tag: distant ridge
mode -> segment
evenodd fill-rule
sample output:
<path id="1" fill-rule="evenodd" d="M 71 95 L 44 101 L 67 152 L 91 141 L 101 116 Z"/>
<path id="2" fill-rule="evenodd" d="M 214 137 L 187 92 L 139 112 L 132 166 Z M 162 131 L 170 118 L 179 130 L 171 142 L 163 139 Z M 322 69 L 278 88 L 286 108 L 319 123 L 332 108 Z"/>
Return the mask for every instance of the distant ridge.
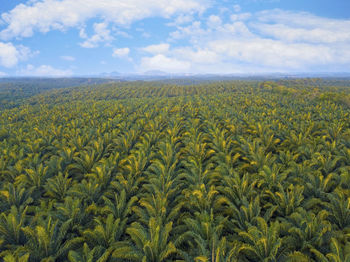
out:
<path id="1" fill-rule="evenodd" d="M 78 79 L 82 82 L 87 82 L 94 83 L 104 81 L 153 81 L 171 79 L 184 79 L 207 80 L 250 80 L 248 79 L 256 80 L 279 79 L 308 78 L 335 78 L 350 79 L 350 73 L 344 72 L 340 72 L 334 73 L 330 72 L 310 73 L 302 73 L 304 72 L 296 73 L 258 73 L 254 74 L 250 73 L 230 74 L 171 74 L 163 71 L 155 70 L 147 71 L 143 73 L 122 73 L 115 71 L 92 75 L 78 75 L 66 77 L 60 77 L 42 76 L 38 77 L 18 76 L 10 77 L 12 76 L 6 76 L 0 77 L 0 82 L 17 81 L 41 80 L 50 79 L 60 79 L 60 81 L 71 79 Z"/>

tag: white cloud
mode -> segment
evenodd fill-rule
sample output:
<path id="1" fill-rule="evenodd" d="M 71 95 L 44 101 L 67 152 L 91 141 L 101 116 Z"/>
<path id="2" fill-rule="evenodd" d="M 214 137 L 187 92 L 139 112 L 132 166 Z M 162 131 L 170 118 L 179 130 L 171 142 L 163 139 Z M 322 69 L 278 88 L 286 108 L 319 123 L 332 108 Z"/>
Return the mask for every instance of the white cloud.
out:
<path id="1" fill-rule="evenodd" d="M 307 42 L 320 44 L 321 43 L 329 43 L 350 42 L 350 20 L 341 20 L 318 17 L 308 13 L 303 12 L 297 13 L 276 9 L 276 10 L 265 11 L 258 13 L 258 23 L 253 23 L 252 27 L 264 35 L 291 42 Z"/>
<path id="2" fill-rule="evenodd" d="M 187 26 L 181 26 L 177 27 L 177 30 L 171 33 L 170 34 L 170 40 L 176 40 L 184 38 L 189 38 L 193 41 L 194 39 L 199 37 L 208 35 L 208 32 L 202 28 L 202 25 L 200 21 L 193 21 L 191 25 Z"/>
<path id="3" fill-rule="evenodd" d="M 188 14 L 182 14 L 180 15 L 175 19 L 174 24 L 176 25 L 180 25 L 192 22 L 193 20 L 193 16 Z"/>
<path id="4" fill-rule="evenodd" d="M 162 43 L 160 44 L 152 45 L 142 48 L 141 50 L 151 54 L 163 54 L 169 51 L 170 45 L 166 43 Z"/>
<path id="5" fill-rule="evenodd" d="M 350 41 L 350 30 L 342 32 L 340 29 L 333 31 L 328 29 L 320 28 L 307 29 L 305 28 L 294 28 L 287 25 L 281 24 L 257 24 L 253 27 L 256 29 L 262 34 L 276 38 L 285 41 L 293 42 L 298 41 L 298 42 L 325 43 L 335 43 L 339 42 Z"/>
<path id="6" fill-rule="evenodd" d="M 70 70 L 64 70 L 53 68 L 52 66 L 48 65 L 42 65 L 38 67 L 36 67 L 32 65 L 26 65 L 28 66 L 24 69 L 19 71 L 18 74 L 22 76 L 45 77 L 63 77 L 70 76 L 74 73 Z"/>
<path id="7" fill-rule="evenodd" d="M 108 28 L 108 24 L 103 22 L 101 23 L 94 23 L 93 27 L 94 29 L 95 34 L 89 38 L 87 36 L 84 30 L 80 32 L 80 36 L 83 38 L 87 38 L 87 40 L 82 43 L 80 43 L 81 46 L 85 48 L 95 48 L 99 46 L 99 44 L 104 42 L 107 43 L 111 42 L 113 39 L 112 35 L 111 37 L 111 32 Z"/>
<path id="8" fill-rule="evenodd" d="M 252 13 L 241 12 L 240 6 L 231 4 L 231 9 L 218 10 L 216 15 L 212 13 L 209 17 L 197 15 L 207 9 L 213 1 L 209 0 L 131 0 L 127 1 L 117 0 L 32 0 L 24 4 L 20 4 L 10 11 L 1 15 L 0 23 L 3 29 L 0 33 L 0 39 L 5 39 L 0 44 L 0 67 L 13 67 L 34 54 L 28 48 L 7 43 L 7 39 L 32 36 L 36 32 L 46 33 L 52 30 L 66 30 L 76 26 L 82 39 L 81 47 L 92 48 L 104 45 L 111 45 L 112 41 L 120 35 L 130 37 L 127 30 L 132 23 L 147 18 L 156 17 L 171 18 L 171 22 L 166 24 L 176 28 L 163 42 L 141 48 L 140 70 L 159 70 L 171 72 L 192 72 L 197 73 L 216 72 L 238 72 L 242 70 L 269 71 L 337 70 L 350 71 L 350 19 L 333 19 L 320 17 L 304 12 L 283 11 L 278 9 Z M 60 70 L 44 65 L 38 68 L 32 67 L 25 69 L 34 73 L 44 71 L 69 74 L 69 70 Z M 130 48 L 118 48 L 113 50 L 113 56 L 129 59 Z M 160 38 L 153 32 L 142 29 L 139 36 Z M 93 24 L 92 34 L 87 28 L 87 20 L 97 18 L 99 22 Z M 67 55 L 60 58 L 73 62 Z"/>
<path id="9" fill-rule="evenodd" d="M 75 57 L 71 56 L 61 56 L 61 59 L 68 61 L 75 61 L 76 60 Z"/>
<path id="10" fill-rule="evenodd" d="M 8 26 L 4 30 L 0 32 L 0 38 L 5 39 L 10 39 L 14 37 L 30 37 L 37 31 L 44 33 L 54 30 L 65 30 L 68 28 L 82 26 L 88 20 L 95 17 L 101 18 L 106 23 L 112 23 L 121 26 L 127 26 L 137 21 L 150 17 L 159 17 L 170 18 L 171 16 L 196 12 L 203 12 L 209 5 L 209 0 L 171 0 L 167 1 L 161 0 L 131 0 L 127 1 L 119 0 L 101 0 L 97 1 L 93 0 L 40 0 L 36 1 L 30 1 L 26 4 L 20 4 L 10 11 L 1 15 L 2 21 Z"/>
<path id="11" fill-rule="evenodd" d="M 266 67 L 281 68 L 300 69 L 313 64 L 322 65 L 332 63 L 334 58 L 333 51 L 327 47 L 319 46 L 316 47 L 311 45 L 303 44 L 289 44 L 269 39 L 261 39 L 257 38 L 252 41 L 250 40 L 236 40 L 232 39 L 228 40 L 220 40 L 214 41 L 209 44 L 212 50 L 216 50 L 217 54 L 221 54 L 227 57 L 225 60 L 230 60 L 237 63 L 243 62 L 244 63 L 260 64 Z"/>
<path id="12" fill-rule="evenodd" d="M 79 32 L 79 36 L 84 39 L 88 38 L 87 34 L 86 33 L 85 28 L 81 28 Z"/>
<path id="13" fill-rule="evenodd" d="M 198 65 L 200 64 L 204 65 L 213 64 L 220 62 L 221 59 L 217 52 L 207 49 L 203 49 L 199 48 L 195 49 L 187 48 L 177 48 L 173 50 L 172 55 L 183 60 L 187 60 L 194 64 Z"/>
<path id="14" fill-rule="evenodd" d="M 241 13 L 237 14 L 232 14 L 230 17 L 231 20 L 234 21 L 243 21 L 248 19 L 251 18 L 252 14 L 250 13 Z"/>
<path id="15" fill-rule="evenodd" d="M 0 42 L 0 65 L 6 67 L 11 67 L 15 66 L 18 62 L 19 58 L 19 53 L 16 47 L 11 44 L 13 43 L 4 43 Z"/>
<path id="16" fill-rule="evenodd" d="M 215 28 L 221 26 L 222 22 L 222 21 L 220 17 L 215 15 L 211 15 L 208 19 L 207 23 L 208 27 L 213 28 Z"/>
<path id="17" fill-rule="evenodd" d="M 232 23 L 226 23 L 224 24 L 219 21 L 218 20 L 215 27 L 211 23 L 212 20 L 216 20 L 210 17 L 207 22 L 207 28 L 204 27 L 200 21 L 194 21 L 191 25 L 184 27 L 178 27 L 178 30 L 170 33 L 170 41 L 181 39 L 185 39 L 190 41 L 193 46 L 197 46 L 202 47 L 206 44 L 216 39 L 226 39 L 248 37 L 252 37 L 253 35 L 245 23 L 241 21 L 236 21 Z"/>
<path id="18" fill-rule="evenodd" d="M 6 77 L 7 75 L 5 72 L 1 72 L 0 70 L 0 77 Z"/>
<path id="19" fill-rule="evenodd" d="M 236 12 L 240 12 L 241 10 L 241 9 L 240 5 L 236 4 L 233 6 L 233 10 Z"/>
<path id="20" fill-rule="evenodd" d="M 130 53 L 130 49 L 128 48 L 115 48 L 113 51 L 113 55 L 111 56 L 116 57 L 122 58 L 123 57 L 128 57 L 129 53 Z"/>
<path id="21" fill-rule="evenodd" d="M 177 26 L 177 30 L 171 33 L 169 39 L 174 47 L 176 41 L 183 40 L 190 43 L 180 48 L 173 48 L 166 53 L 167 57 L 189 63 L 193 73 L 220 73 L 241 72 L 252 73 L 256 72 L 323 71 L 350 71 L 350 21 L 318 17 L 308 13 L 288 12 L 276 9 L 257 13 L 243 13 L 231 14 L 229 22 L 222 21 L 213 15 L 208 18 L 206 22 L 196 21 L 187 26 Z"/>
<path id="22" fill-rule="evenodd" d="M 272 10 L 267 10 L 256 13 L 256 19 L 263 23 L 274 23 L 287 24 L 292 27 L 307 28 L 311 29 L 314 28 L 324 28 L 342 30 L 342 31 L 350 26 L 350 20 L 339 19 L 335 19 L 320 17 L 307 12 L 299 12 L 287 11 L 279 9 L 274 9 Z"/>
<path id="23" fill-rule="evenodd" d="M 9 68 L 16 66 L 19 61 L 23 61 L 27 59 L 31 56 L 35 54 L 30 51 L 30 49 L 21 45 L 19 46 L 15 46 L 11 43 L 8 43 L 0 42 L 0 66 L 6 67 Z"/>
<path id="24" fill-rule="evenodd" d="M 201 49 L 195 50 L 189 47 L 181 47 L 170 49 L 170 44 L 159 44 L 145 47 L 141 49 L 152 55 L 151 57 L 143 57 L 141 63 L 141 71 L 158 70 L 165 71 L 171 73 L 189 73 L 191 70 L 196 70 L 190 67 L 194 63 L 198 69 L 198 64 L 201 67 L 214 63 L 219 62 L 220 60 L 217 54 L 210 50 Z"/>
<path id="25" fill-rule="evenodd" d="M 159 54 L 152 57 L 146 57 L 142 58 L 140 67 L 142 72 L 149 71 L 158 70 L 167 72 L 176 73 L 180 73 L 189 72 L 191 66 L 191 62 L 168 57 L 161 54 Z"/>

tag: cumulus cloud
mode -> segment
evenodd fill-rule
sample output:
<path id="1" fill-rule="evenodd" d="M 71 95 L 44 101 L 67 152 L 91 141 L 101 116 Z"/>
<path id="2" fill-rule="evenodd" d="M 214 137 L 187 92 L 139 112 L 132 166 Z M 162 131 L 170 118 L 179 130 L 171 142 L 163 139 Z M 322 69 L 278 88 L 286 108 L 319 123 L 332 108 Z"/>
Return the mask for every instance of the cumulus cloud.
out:
<path id="1" fill-rule="evenodd" d="M 202 36 L 204 37 L 208 35 L 208 32 L 202 28 L 202 24 L 201 21 L 195 21 L 190 24 L 191 25 L 185 26 L 178 26 L 176 31 L 170 33 L 170 41 L 175 40 L 177 40 L 185 38 L 190 38 L 190 39 L 192 42 Z"/>
<path id="2" fill-rule="evenodd" d="M 173 22 L 168 24 L 168 25 L 173 26 L 181 25 L 186 24 L 192 22 L 194 18 L 193 19 L 193 15 L 189 14 L 180 14 Z"/>
<path id="3" fill-rule="evenodd" d="M 251 28 L 258 30 L 261 34 L 285 41 L 293 42 L 298 41 L 298 42 L 323 43 L 329 43 L 350 42 L 350 20 L 345 20 L 324 18 L 315 16 L 306 12 L 294 13 L 293 12 L 276 9 L 277 10 L 269 10 L 258 13 L 258 23 L 253 23 Z"/>
<path id="4" fill-rule="evenodd" d="M 322 43 L 336 43 L 350 41 L 350 34 L 349 30 L 342 32 L 339 28 L 333 32 L 331 29 L 321 28 L 314 28 L 310 29 L 306 28 L 298 28 L 292 27 L 288 25 L 282 24 L 255 24 L 253 27 L 258 30 L 261 34 L 285 41 L 293 42 L 297 41 L 299 42 Z"/>
<path id="5" fill-rule="evenodd" d="M 253 41 L 249 40 L 236 40 L 232 39 L 228 40 L 219 40 L 211 42 L 209 46 L 212 50 L 216 50 L 216 53 L 227 56 L 222 60 L 230 60 L 236 63 L 244 63 L 259 64 L 266 67 L 281 68 L 300 69 L 313 64 L 323 65 L 334 62 L 334 54 L 331 48 L 320 46 L 315 46 L 304 44 L 287 44 L 269 39 L 260 39 L 258 38 Z"/>
<path id="6" fill-rule="evenodd" d="M 151 54 L 163 54 L 167 52 L 169 50 L 170 46 L 170 45 L 166 43 L 162 43 L 160 44 L 152 45 L 142 48 L 141 50 Z"/>
<path id="7" fill-rule="evenodd" d="M 134 22 L 149 17 L 159 17 L 170 18 L 171 16 L 194 12 L 203 12 L 209 5 L 209 0 L 171 0 L 167 1 L 159 0 L 131 0 L 127 1 L 117 0 L 101 0 L 97 1 L 93 0 L 40 0 L 36 1 L 30 1 L 25 4 L 20 4 L 10 11 L 1 15 L 1 19 L 8 26 L 0 32 L 0 38 L 5 39 L 10 39 L 14 37 L 29 37 L 33 35 L 35 31 L 45 33 L 51 30 L 65 30 L 72 27 L 78 27 L 84 25 L 86 21 L 92 18 L 98 17 L 106 23 L 112 23 L 121 26 L 128 26 Z"/>
<path id="8" fill-rule="evenodd" d="M 167 39 L 159 40 L 160 36 L 149 30 L 142 29 L 139 35 L 158 37 L 156 43 L 137 49 L 142 56 L 139 61 L 139 71 L 158 70 L 171 72 L 216 73 L 226 73 L 250 70 L 250 72 L 263 71 L 300 71 L 335 70 L 348 71 L 350 67 L 350 19 L 334 19 L 321 17 L 305 12 L 285 11 L 278 9 L 249 13 L 242 12 L 240 6 L 232 4 L 230 8 L 225 9 L 225 13 L 201 13 L 210 7 L 211 0 L 131 0 L 127 1 L 117 0 L 32 0 L 24 4 L 19 4 L 13 9 L 1 15 L 0 23 L 3 29 L 0 34 L 0 66 L 10 68 L 34 54 L 26 47 L 14 45 L 7 40 L 14 38 L 18 39 L 31 36 L 36 32 L 46 33 L 52 30 L 66 30 L 74 27 L 78 29 L 82 48 L 94 48 L 103 45 L 112 46 L 113 39 L 119 36 L 130 37 L 126 32 L 134 22 L 149 18 L 160 17 L 169 19 L 166 24 L 172 31 Z M 34 73 L 47 70 L 60 74 L 70 72 L 43 65 L 39 67 L 27 68 L 28 72 Z M 115 57 L 129 59 L 130 48 L 115 48 L 111 54 Z M 89 20 L 94 18 L 92 29 L 87 28 Z M 61 56 L 62 60 L 73 61 L 70 56 Z M 141 23 L 136 27 L 142 27 Z"/>
<path id="9" fill-rule="evenodd" d="M 6 77 L 7 75 L 5 72 L 1 72 L 0 70 L 0 77 Z"/>
<path id="10" fill-rule="evenodd" d="M 236 4 L 233 6 L 234 11 L 236 12 L 240 12 L 241 10 L 241 9 L 240 5 Z"/>
<path id="11" fill-rule="evenodd" d="M 31 52 L 29 48 L 26 47 L 21 45 L 19 46 L 15 46 L 11 43 L 8 43 L 0 42 L 0 66 L 6 67 L 9 68 L 16 66 L 19 61 L 23 61 L 27 59 L 31 56 L 35 54 L 36 53 Z"/>
<path id="12" fill-rule="evenodd" d="M 108 24 L 103 22 L 101 23 L 94 23 L 93 27 L 94 29 L 95 34 L 93 36 L 89 37 L 88 37 L 83 28 L 80 32 L 80 36 L 87 39 L 82 43 L 80 43 L 81 46 L 85 48 L 95 48 L 99 46 L 99 44 L 104 42 L 107 43 L 111 42 L 114 38 L 111 36 L 111 32 L 108 28 Z"/>
<path id="13" fill-rule="evenodd" d="M 275 9 L 271 10 L 266 10 L 256 13 L 256 19 L 263 23 L 276 23 L 287 24 L 293 27 L 299 27 L 312 29 L 313 28 L 326 28 L 330 29 L 335 28 L 342 31 L 347 28 L 350 24 L 350 20 L 340 19 L 336 19 L 321 17 L 312 14 L 307 12 L 298 12 L 288 11 L 280 9 Z"/>
<path id="14" fill-rule="evenodd" d="M 235 13 L 230 15 L 230 21 L 225 21 L 214 15 L 209 16 L 206 21 L 194 21 L 189 25 L 184 26 L 178 25 L 176 31 L 171 33 L 168 40 L 175 43 L 184 40 L 190 44 L 168 50 L 166 54 L 168 59 L 177 59 L 184 63 L 188 62 L 193 73 L 219 73 L 240 72 L 240 67 L 248 73 L 263 72 L 316 71 L 345 71 L 350 69 L 350 20 L 329 19 L 302 12 L 288 12 L 276 9 L 254 13 Z"/>
<path id="15" fill-rule="evenodd" d="M 215 28 L 219 26 L 221 26 L 222 21 L 220 17 L 215 15 L 211 15 L 208 19 L 207 24 L 209 28 Z"/>
<path id="16" fill-rule="evenodd" d="M 0 42 L 0 65 L 4 66 L 5 67 L 11 67 L 15 66 L 18 62 L 19 58 L 19 53 L 16 47 L 11 44 L 13 43 L 4 43 Z"/>
<path id="17" fill-rule="evenodd" d="M 173 55 L 182 59 L 185 60 L 192 61 L 190 62 L 197 65 L 195 66 L 202 65 L 206 65 L 219 63 L 221 59 L 217 52 L 214 51 L 207 48 L 196 48 L 196 49 L 185 47 L 179 47 L 181 48 L 176 48 L 172 50 L 172 55 Z"/>
<path id="18" fill-rule="evenodd" d="M 147 46 L 141 49 L 142 50 L 153 56 L 145 57 L 143 58 L 141 64 L 143 71 L 156 70 L 166 71 L 171 72 L 170 69 L 176 72 L 189 72 L 189 69 L 194 70 L 191 67 L 192 64 L 200 65 L 207 65 L 213 63 L 219 62 L 219 58 L 215 52 L 205 49 L 199 49 L 195 50 L 190 47 L 179 47 L 171 49 L 169 44 L 161 43 L 163 44 L 153 45 Z"/>
<path id="19" fill-rule="evenodd" d="M 142 58 L 141 63 L 141 71 L 150 71 L 157 70 L 174 73 L 180 73 L 189 72 L 191 65 L 190 61 L 186 61 L 180 60 L 176 58 L 171 58 L 161 54 L 160 54 L 150 57 L 146 57 Z"/>
<path id="20" fill-rule="evenodd" d="M 231 20 L 234 21 L 243 21 L 248 19 L 251 18 L 252 14 L 250 13 L 240 13 L 236 14 L 232 14 L 230 17 Z"/>
<path id="21" fill-rule="evenodd" d="M 112 57 L 113 55 L 113 57 L 117 57 L 121 58 L 124 57 L 128 57 L 129 53 L 130 53 L 130 49 L 128 48 L 115 48 L 113 51 Z"/>
<path id="22" fill-rule="evenodd" d="M 57 69 L 49 65 L 43 65 L 36 67 L 32 65 L 26 65 L 28 66 L 24 69 L 19 71 L 18 74 L 23 76 L 42 77 L 63 77 L 70 76 L 74 73 L 70 70 L 67 70 Z"/>

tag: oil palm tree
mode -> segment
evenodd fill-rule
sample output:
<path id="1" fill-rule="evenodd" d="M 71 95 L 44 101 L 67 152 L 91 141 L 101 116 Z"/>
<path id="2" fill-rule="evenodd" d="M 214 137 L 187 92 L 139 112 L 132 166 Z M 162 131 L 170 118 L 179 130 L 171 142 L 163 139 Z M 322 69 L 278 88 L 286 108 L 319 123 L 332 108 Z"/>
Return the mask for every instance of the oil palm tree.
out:
<path id="1" fill-rule="evenodd" d="M 169 260 L 176 252 L 176 248 L 174 244 L 170 239 L 170 233 L 172 229 L 172 222 L 163 225 L 155 218 L 150 218 L 147 228 L 143 226 L 137 222 L 132 223 L 130 227 L 126 231 L 130 237 L 133 244 L 126 247 L 121 247 L 113 252 L 112 257 L 122 259 L 127 259 L 135 261 L 152 262 L 160 262 Z"/>
<path id="2" fill-rule="evenodd" d="M 257 220 L 257 226 L 250 227 L 247 231 L 243 231 L 239 233 L 243 241 L 243 245 L 239 248 L 238 252 L 242 254 L 249 259 L 252 259 L 256 261 L 277 261 L 284 257 L 283 243 L 283 239 L 280 238 L 279 233 L 280 229 L 280 225 L 277 221 L 273 223 L 269 226 L 263 218 L 259 217 Z"/>
<path id="3" fill-rule="evenodd" d="M 20 210 L 16 207 L 12 205 L 10 212 L 7 214 L 3 212 L 0 216 L 0 236 L 3 241 L 2 245 L 6 247 L 7 249 L 11 250 L 15 250 L 19 246 L 25 245 L 27 239 L 22 230 L 26 226 L 28 222 L 27 214 L 28 206 L 22 210 Z"/>
<path id="4" fill-rule="evenodd" d="M 75 237 L 67 239 L 69 230 L 71 226 L 71 220 L 66 221 L 61 225 L 59 225 L 58 221 L 54 221 L 50 216 L 46 221 L 41 221 L 38 225 L 33 228 L 28 226 L 21 228 L 28 240 L 24 246 L 24 250 L 30 253 L 30 260 L 39 261 L 59 261 L 64 258 L 65 258 L 69 251 L 69 250 L 74 249 L 81 245 L 83 239 L 79 237 Z"/>
<path id="5" fill-rule="evenodd" d="M 113 215 L 109 214 L 106 219 L 101 218 L 95 218 L 94 221 L 96 225 L 93 229 L 88 229 L 83 232 L 83 237 L 85 241 L 90 245 L 101 250 L 102 255 L 100 256 L 98 261 L 107 261 L 113 252 L 120 247 L 124 247 L 126 243 L 122 241 L 122 238 L 125 233 L 126 227 L 127 217 L 122 220 L 119 218 L 115 219 Z"/>

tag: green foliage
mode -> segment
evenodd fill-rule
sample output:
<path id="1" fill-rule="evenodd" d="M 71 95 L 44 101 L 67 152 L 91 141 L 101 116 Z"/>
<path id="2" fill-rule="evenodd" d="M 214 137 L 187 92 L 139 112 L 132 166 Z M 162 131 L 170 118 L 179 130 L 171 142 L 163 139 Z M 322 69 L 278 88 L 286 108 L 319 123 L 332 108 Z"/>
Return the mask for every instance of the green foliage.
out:
<path id="1" fill-rule="evenodd" d="M 277 261 L 282 255 L 281 249 L 282 243 L 282 239 L 279 238 L 279 228 L 280 226 L 278 222 L 273 223 L 271 226 L 268 226 L 266 222 L 263 218 L 259 217 L 257 219 L 257 226 L 253 226 L 249 228 L 247 232 L 242 231 L 239 234 L 243 239 L 245 243 L 242 245 L 238 251 L 246 256 L 251 259 L 257 261 Z"/>
<path id="2" fill-rule="evenodd" d="M 229 262 L 238 261 L 350 261 L 350 108 L 348 104 L 350 82 L 345 80 L 305 79 L 265 81 L 243 81 L 197 82 L 174 80 L 162 82 L 134 82 L 106 83 L 98 78 L 89 82 L 103 84 L 68 88 L 55 88 L 88 83 L 84 79 L 63 80 L 38 80 L 30 85 L 28 80 L 0 84 L 0 260 L 25 262 L 50 261 L 141 261 L 146 262 L 187 261 Z"/>
<path id="3" fill-rule="evenodd" d="M 327 92 L 320 95 L 319 98 L 322 101 L 329 101 L 338 104 L 343 105 L 349 107 L 350 107 L 350 96 L 345 94 L 331 92 Z"/>

